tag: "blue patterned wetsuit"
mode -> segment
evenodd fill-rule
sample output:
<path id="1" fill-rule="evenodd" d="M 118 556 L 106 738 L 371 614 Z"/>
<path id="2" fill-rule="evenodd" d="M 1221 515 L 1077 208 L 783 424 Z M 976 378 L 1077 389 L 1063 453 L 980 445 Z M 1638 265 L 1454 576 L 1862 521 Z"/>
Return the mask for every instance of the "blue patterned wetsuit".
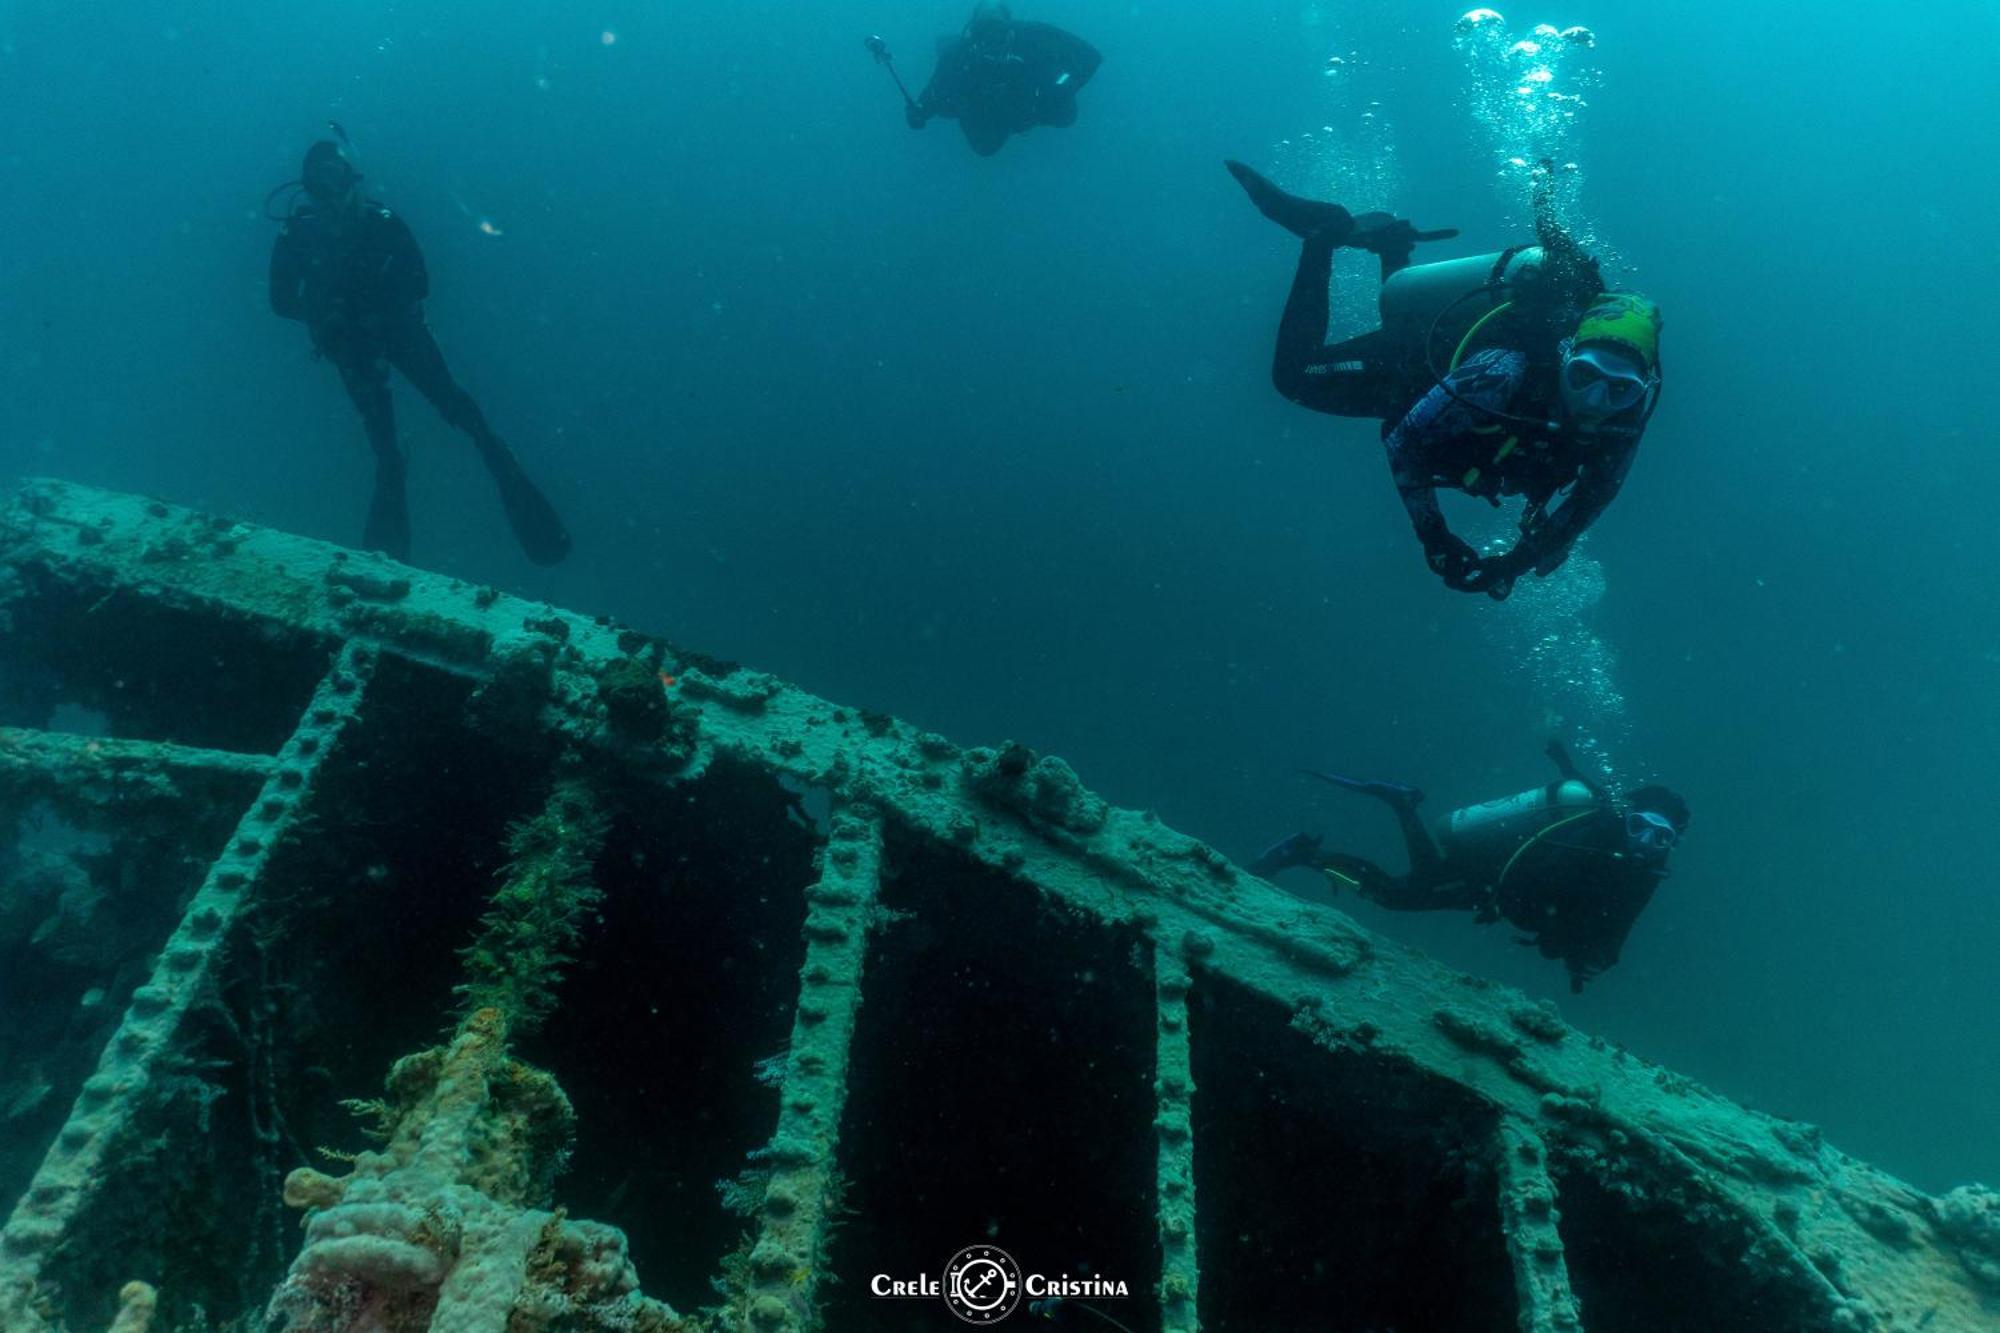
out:
<path id="1" fill-rule="evenodd" d="M 1547 573 L 1565 560 L 1570 546 L 1616 496 L 1636 453 L 1636 434 L 1606 434 L 1601 444 L 1583 445 L 1570 436 L 1537 432 L 1525 424 L 1496 419 L 1490 412 L 1533 415 L 1521 401 L 1528 370 L 1528 357 L 1512 349 L 1492 348 L 1470 356 L 1413 406 L 1384 439 L 1389 463 L 1402 500 L 1427 554 L 1439 550 L 1450 538 L 1434 492 L 1440 485 L 1497 502 L 1503 496 L 1525 495 L 1529 506 L 1528 522 L 1513 559 L 1520 569 Z M 1552 509 L 1544 508 L 1567 486 L 1568 494 Z"/>
<path id="2" fill-rule="evenodd" d="M 1528 506 L 1522 539 L 1513 552 L 1492 562 L 1508 580 L 1530 569 L 1545 573 L 1562 564 L 1571 545 L 1617 494 L 1636 452 L 1638 431 L 1606 431 L 1586 443 L 1572 432 L 1544 432 L 1490 415 L 1495 411 L 1537 420 L 1551 414 L 1553 392 L 1531 385 L 1529 357 L 1517 349 L 1488 348 L 1470 356 L 1406 411 L 1408 391 L 1396 350 L 1380 330 L 1330 346 L 1326 340 L 1334 243 L 1327 235 L 1306 238 L 1279 330 L 1272 381 L 1283 396 L 1313 410 L 1344 416 L 1388 418 L 1384 438 L 1393 477 L 1431 565 L 1460 587 L 1478 560 L 1471 547 L 1449 531 L 1436 501 L 1437 487 L 1460 490 L 1496 502 L 1503 496 L 1524 496 Z M 1394 268 L 1384 260 L 1384 278 Z"/>

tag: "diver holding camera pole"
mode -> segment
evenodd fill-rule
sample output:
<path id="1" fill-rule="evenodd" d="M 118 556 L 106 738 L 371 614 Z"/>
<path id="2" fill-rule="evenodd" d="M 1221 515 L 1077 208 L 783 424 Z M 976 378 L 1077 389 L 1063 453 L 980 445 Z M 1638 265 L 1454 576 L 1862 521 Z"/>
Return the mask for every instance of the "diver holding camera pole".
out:
<path id="1" fill-rule="evenodd" d="M 1085 40 L 1047 23 L 1014 19 L 1006 4 L 979 3 L 959 34 L 939 39 L 936 68 L 921 95 L 912 98 L 895 70 L 885 41 L 877 35 L 865 39 L 864 47 L 889 71 L 905 101 L 905 120 L 912 129 L 922 129 L 933 118 L 957 119 L 968 144 L 979 156 L 992 156 L 1011 138 L 1039 126 L 1066 127 L 1076 122 L 1078 93 L 1101 65 L 1101 54 Z"/>

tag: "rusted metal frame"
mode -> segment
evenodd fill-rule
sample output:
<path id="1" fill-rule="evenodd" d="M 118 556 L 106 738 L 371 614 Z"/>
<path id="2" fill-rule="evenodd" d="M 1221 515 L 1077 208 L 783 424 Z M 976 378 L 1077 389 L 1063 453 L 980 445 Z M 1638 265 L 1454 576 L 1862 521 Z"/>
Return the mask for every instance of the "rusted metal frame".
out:
<path id="1" fill-rule="evenodd" d="M 96 1072 L 85 1083 L 31 1183 L 0 1232 L 0 1327 L 12 1333 L 41 1333 L 48 1325 L 35 1308 L 43 1267 L 113 1171 L 111 1156 L 156 1089 L 165 1065 L 177 1052 L 183 1020 L 212 982 L 234 926 L 258 899 L 272 852 L 305 809 L 319 773 L 359 714 L 376 658 L 372 647 L 350 644 L 341 649 L 314 694 L 299 725 L 277 756 L 264 784 L 186 908 L 146 983 L 136 989 L 120 1024 L 104 1049 Z"/>
<path id="2" fill-rule="evenodd" d="M 751 1328 L 776 1333 L 819 1328 L 818 1299 L 829 1235 L 840 1201 L 837 1148 L 870 930 L 878 915 L 884 833 L 879 813 L 867 805 L 835 806 L 816 884 L 807 890 L 806 949 L 791 1041 L 785 1059 L 777 1131 L 757 1157 L 768 1172 L 755 1225 L 756 1239 L 749 1256 L 743 1314 Z"/>

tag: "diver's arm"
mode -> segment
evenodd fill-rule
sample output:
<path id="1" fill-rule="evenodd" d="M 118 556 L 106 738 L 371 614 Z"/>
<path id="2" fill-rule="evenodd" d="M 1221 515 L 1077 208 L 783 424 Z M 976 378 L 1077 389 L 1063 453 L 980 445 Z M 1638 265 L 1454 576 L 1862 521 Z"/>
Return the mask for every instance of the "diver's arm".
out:
<path id="1" fill-rule="evenodd" d="M 1066 30 L 1047 23 L 1032 21 L 1020 21 L 1015 24 L 1017 50 L 1024 37 L 1032 42 L 1060 71 L 1069 75 L 1073 87 L 1079 88 L 1095 74 L 1102 62 L 1101 53 L 1087 41 Z"/>
<path id="2" fill-rule="evenodd" d="M 398 214 L 385 210 L 385 252 L 382 271 L 383 297 L 399 308 L 411 307 L 427 298 L 429 293 L 427 268 L 414 234 Z"/>
<path id="3" fill-rule="evenodd" d="M 934 92 L 937 85 L 937 72 L 916 98 L 905 102 L 904 111 L 906 122 L 911 129 L 923 129 L 931 118 L 938 114 Z"/>
<path id="4" fill-rule="evenodd" d="M 1406 478 L 1399 475 L 1397 479 L 1398 492 L 1423 548 L 1427 564 L 1454 590 L 1466 590 L 1470 585 L 1468 581 L 1479 563 L 1477 551 L 1466 541 L 1449 530 L 1437 501 L 1435 487 L 1427 481 Z"/>
<path id="5" fill-rule="evenodd" d="M 954 39 L 940 45 L 932 75 L 912 106 L 906 106 L 906 119 L 913 128 L 920 128 L 931 118 L 957 116 L 967 74 L 968 53 L 964 39 Z"/>
<path id="6" fill-rule="evenodd" d="M 1581 775 L 1566 747 L 1560 739 L 1552 738 L 1546 743 L 1544 753 L 1557 768 L 1560 776 L 1564 779 L 1581 779 Z"/>
<path id="7" fill-rule="evenodd" d="M 1468 590 L 1482 565 L 1474 548 L 1449 530 L 1437 502 L 1435 477 L 1448 470 L 1449 457 L 1483 420 L 1482 409 L 1503 410 L 1511 402 L 1526 373 L 1526 359 L 1518 353 L 1497 348 L 1479 352 L 1454 369 L 1407 413 L 1384 440 L 1393 478 L 1432 569 L 1453 589 Z"/>
<path id="8" fill-rule="evenodd" d="M 1080 87 L 1091 79 L 1102 65 L 1102 54 L 1094 46 L 1080 38 L 1073 38 L 1074 46 L 1072 57 L 1072 72 L 1075 85 Z"/>
<path id="9" fill-rule="evenodd" d="M 1572 545 L 1616 497 L 1636 456 L 1637 442 L 1633 440 L 1588 460 L 1580 470 L 1571 493 L 1553 513 L 1545 511 L 1540 520 L 1524 532 L 1514 549 L 1493 563 L 1508 575 L 1517 577 L 1531 569 L 1542 576 L 1552 572 L 1567 560 Z"/>
<path id="10" fill-rule="evenodd" d="M 274 243 L 269 266 L 269 301 L 274 314 L 287 320 L 303 320 L 305 316 L 302 297 L 303 269 L 294 240 L 287 229 L 281 232 Z"/>
<path id="11" fill-rule="evenodd" d="M 1650 901 L 1656 881 L 1649 876 L 1630 884 L 1606 885 L 1604 896 L 1582 926 L 1581 937 L 1572 941 L 1562 954 L 1570 977 L 1572 993 L 1580 993 L 1585 983 L 1615 965 L 1621 956 L 1622 948 L 1638 918 Z"/>
<path id="12" fill-rule="evenodd" d="M 1597 782 L 1578 768 L 1566 747 L 1560 739 L 1552 737 L 1545 746 L 1545 754 L 1556 766 L 1563 781 L 1574 781 L 1582 784 L 1589 789 L 1594 798 L 1608 806 L 1611 802 L 1610 794 Z"/>

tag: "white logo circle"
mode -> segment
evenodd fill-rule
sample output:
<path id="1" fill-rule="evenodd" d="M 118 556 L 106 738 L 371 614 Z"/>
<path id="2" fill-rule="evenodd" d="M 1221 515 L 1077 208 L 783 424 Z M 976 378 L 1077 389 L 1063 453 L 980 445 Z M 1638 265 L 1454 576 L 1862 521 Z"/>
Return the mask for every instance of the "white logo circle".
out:
<path id="1" fill-rule="evenodd" d="M 974 1245 L 959 1251 L 947 1265 L 944 1275 L 944 1299 L 951 1312 L 964 1322 L 979 1325 L 995 1324 L 1012 1313 L 1018 1305 L 1022 1295 L 1022 1271 L 1014 1259 L 1004 1251 L 989 1245 Z"/>

